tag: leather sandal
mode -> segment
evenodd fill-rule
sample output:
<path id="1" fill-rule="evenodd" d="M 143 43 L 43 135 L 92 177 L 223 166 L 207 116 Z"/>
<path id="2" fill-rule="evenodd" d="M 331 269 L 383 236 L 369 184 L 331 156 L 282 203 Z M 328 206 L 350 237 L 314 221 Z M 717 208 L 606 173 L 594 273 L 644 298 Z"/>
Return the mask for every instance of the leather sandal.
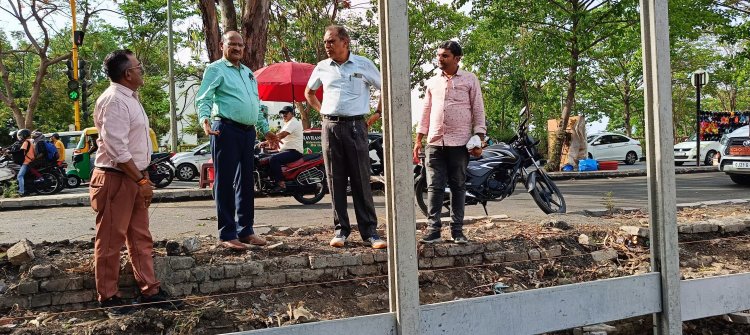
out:
<path id="1" fill-rule="evenodd" d="M 244 244 L 239 241 L 240 240 L 234 239 L 236 240 L 225 241 L 221 241 L 220 246 L 230 250 L 237 251 L 241 251 L 248 250 L 248 247 Z"/>

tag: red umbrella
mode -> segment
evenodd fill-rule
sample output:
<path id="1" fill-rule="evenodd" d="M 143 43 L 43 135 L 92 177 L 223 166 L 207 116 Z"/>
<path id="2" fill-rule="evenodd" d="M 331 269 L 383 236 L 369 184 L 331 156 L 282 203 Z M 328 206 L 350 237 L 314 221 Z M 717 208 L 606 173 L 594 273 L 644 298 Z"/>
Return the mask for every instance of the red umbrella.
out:
<path id="1" fill-rule="evenodd" d="M 302 102 L 306 101 L 304 93 L 308 81 L 315 66 L 307 63 L 286 62 L 276 63 L 260 69 L 254 72 L 258 85 L 260 100 L 267 101 L 292 102 Z M 322 89 L 319 89 L 315 95 L 322 100 Z"/>

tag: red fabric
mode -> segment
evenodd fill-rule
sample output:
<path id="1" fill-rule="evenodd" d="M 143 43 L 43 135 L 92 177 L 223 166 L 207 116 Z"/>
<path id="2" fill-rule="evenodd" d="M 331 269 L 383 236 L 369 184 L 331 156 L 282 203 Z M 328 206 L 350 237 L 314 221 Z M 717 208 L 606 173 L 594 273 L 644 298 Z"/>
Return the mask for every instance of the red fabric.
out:
<path id="1" fill-rule="evenodd" d="M 259 96 L 261 101 L 298 102 L 305 102 L 306 100 L 304 93 L 308 81 L 315 66 L 307 63 L 283 62 L 273 64 L 255 71 L 254 74 L 258 83 Z M 317 91 L 316 95 L 322 102 L 323 89 Z"/>

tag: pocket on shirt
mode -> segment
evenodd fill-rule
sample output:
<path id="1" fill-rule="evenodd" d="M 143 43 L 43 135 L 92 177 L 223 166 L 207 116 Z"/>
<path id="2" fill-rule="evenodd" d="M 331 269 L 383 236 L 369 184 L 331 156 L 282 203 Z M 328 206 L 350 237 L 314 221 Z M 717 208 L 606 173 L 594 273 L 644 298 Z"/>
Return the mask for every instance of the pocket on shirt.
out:
<path id="1" fill-rule="evenodd" d="M 358 96 L 362 94 L 365 89 L 364 90 L 365 83 L 364 79 L 360 74 L 360 77 L 355 77 L 356 74 L 352 74 L 350 82 L 347 89 L 347 90 L 350 94 L 354 96 Z"/>

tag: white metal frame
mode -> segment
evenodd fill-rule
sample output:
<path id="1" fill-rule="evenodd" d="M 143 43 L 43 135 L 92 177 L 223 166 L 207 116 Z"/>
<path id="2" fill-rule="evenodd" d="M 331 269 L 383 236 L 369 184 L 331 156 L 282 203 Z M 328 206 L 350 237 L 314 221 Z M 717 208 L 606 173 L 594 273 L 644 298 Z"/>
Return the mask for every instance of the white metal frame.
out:
<path id="1" fill-rule="evenodd" d="M 655 334 L 681 334 L 681 322 L 750 308 L 750 273 L 692 280 L 680 281 L 676 221 L 675 177 L 673 168 L 671 84 L 667 0 L 640 0 L 645 90 L 649 208 L 651 214 L 651 256 L 652 272 L 645 274 L 422 306 L 418 306 L 417 256 L 416 252 L 412 178 L 409 164 L 411 149 L 408 31 L 406 11 L 407 0 L 380 0 L 380 7 L 383 110 L 384 114 L 387 211 L 389 250 L 390 313 L 373 315 L 247 332 L 242 334 L 274 335 L 279 334 L 321 335 L 340 334 L 375 335 L 488 334 L 534 334 L 623 319 L 641 315 L 654 314 Z"/>

